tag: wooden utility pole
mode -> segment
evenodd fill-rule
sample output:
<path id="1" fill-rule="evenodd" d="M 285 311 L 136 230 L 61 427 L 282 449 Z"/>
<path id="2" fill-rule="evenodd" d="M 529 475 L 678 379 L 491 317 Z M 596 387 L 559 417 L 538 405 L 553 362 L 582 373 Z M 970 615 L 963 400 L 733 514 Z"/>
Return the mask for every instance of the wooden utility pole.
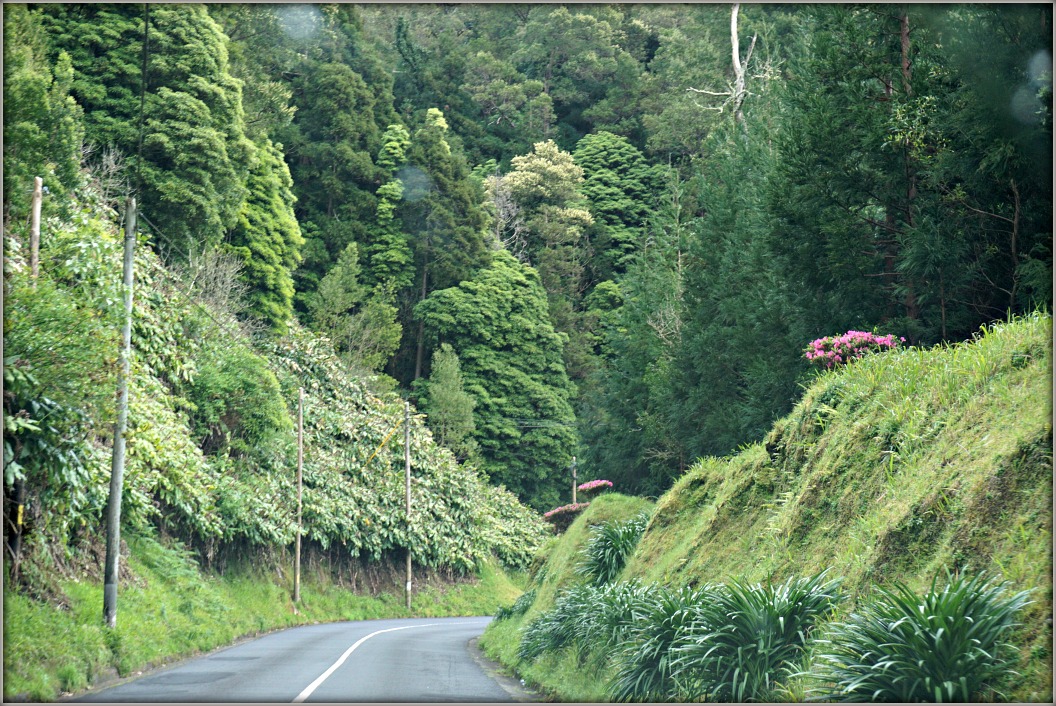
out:
<path id="1" fill-rule="evenodd" d="M 303 529 L 302 524 L 303 436 L 303 414 L 304 392 L 302 386 L 299 390 L 298 413 L 298 440 L 297 463 L 297 532 L 295 542 L 295 556 L 293 602 L 296 603 L 300 601 L 301 546 Z"/>
<path id="2" fill-rule="evenodd" d="M 34 281 L 34 286 L 39 273 L 39 256 L 40 224 L 43 189 L 42 178 L 34 177 L 34 188 L 32 198 L 32 214 L 30 238 L 30 259 L 31 275 Z"/>
<path id="3" fill-rule="evenodd" d="M 405 465 L 405 489 L 406 521 L 408 541 L 406 552 L 406 580 L 405 595 L 406 607 L 409 611 L 411 607 L 412 575 L 412 551 L 410 539 L 411 513 L 411 471 L 410 448 L 410 420 L 409 401 L 405 400 L 404 433 Z"/>
<path id="4" fill-rule="evenodd" d="M 41 177 L 35 177 L 31 209 L 30 254 L 31 286 L 35 289 L 39 271 L 39 248 L 40 220 L 43 191 Z M 12 559 L 11 576 L 13 581 L 18 578 L 20 567 L 20 561 L 21 541 L 24 527 L 26 494 L 26 483 L 24 478 L 16 481 L 14 489 L 16 512 L 15 530 L 11 537 L 10 544 Z"/>
<path id="5" fill-rule="evenodd" d="M 125 450 L 125 434 L 127 423 L 128 401 L 128 381 L 130 370 L 131 336 L 133 293 L 133 268 L 136 225 L 136 202 L 134 197 L 128 200 L 125 230 L 123 266 L 125 315 L 122 332 L 121 363 L 118 380 L 119 392 L 117 420 L 115 424 L 113 454 L 107 514 L 107 528 L 106 561 L 104 577 L 104 603 L 103 608 L 105 624 L 111 628 L 116 626 L 120 541 L 120 519 Z"/>
<path id="6" fill-rule="evenodd" d="M 572 504 L 577 504 L 577 471 L 576 458 L 577 457 L 573 456 L 571 465 L 572 477 Z"/>

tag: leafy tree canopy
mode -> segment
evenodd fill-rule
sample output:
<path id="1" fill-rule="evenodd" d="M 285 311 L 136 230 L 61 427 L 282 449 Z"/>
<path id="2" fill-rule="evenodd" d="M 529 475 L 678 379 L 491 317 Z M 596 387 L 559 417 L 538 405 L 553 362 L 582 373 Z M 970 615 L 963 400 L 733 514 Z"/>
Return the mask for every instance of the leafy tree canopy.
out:
<path id="1" fill-rule="evenodd" d="M 549 320 L 545 293 L 535 271 L 501 250 L 492 256 L 491 265 L 457 286 L 437 291 L 416 307 L 415 313 L 424 323 L 428 335 L 452 347 L 461 363 L 465 391 L 475 400 L 473 437 L 479 446 L 481 465 L 495 484 L 501 483 L 537 509 L 550 506 L 558 500 L 565 472 L 575 448 L 574 416 L 570 401 L 574 392 L 562 362 L 563 337 L 553 330 Z"/>

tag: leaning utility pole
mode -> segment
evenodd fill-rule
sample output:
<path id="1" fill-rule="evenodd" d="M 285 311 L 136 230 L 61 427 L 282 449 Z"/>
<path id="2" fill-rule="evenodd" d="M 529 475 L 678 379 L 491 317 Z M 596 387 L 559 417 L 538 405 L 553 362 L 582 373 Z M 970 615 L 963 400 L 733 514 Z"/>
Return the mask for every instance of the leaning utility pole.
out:
<path id="1" fill-rule="evenodd" d="M 123 267 L 125 316 L 122 333 L 121 363 L 118 380 L 119 392 L 118 415 L 114 430 L 114 440 L 111 475 L 107 514 L 107 532 L 103 614 L 106 625 L 111 628 L 116 627 L 117 601 L 117 591 L 119 572 L 120 534 L 120 519 L 125 450 L 125 434 L 127 423 L 128 401 L 128 381 L 130 370 L 131 336 L 133 293 L 133 266 L 136 225 L 136 202 L 134 196 L 128 200 L 125 230 Z"/>
<path id="2" fill-rule="evenodd" d="M 405 494 L 407 534 L 408 540 L 406 552 L 406 580 L 405 597 L 407 610 L 411 609 L 412 569 L 411 526 L 411 471 L 410 448 L 410 420 L 409 401 L 405 401 L 404 433 L 405 463 Z"/>
<path id="3" fill-rule="evenodd" d="M 301 546 L 302 538 L 302 483 L 303 461 L 303 414 L 304 392 L 303 387 L 299 389 L 298 416 L 298 441 L 297 464 L 297 531 L 295 543 L 295 556 L 293 600 L 295 604 L 300 601 Z"/>

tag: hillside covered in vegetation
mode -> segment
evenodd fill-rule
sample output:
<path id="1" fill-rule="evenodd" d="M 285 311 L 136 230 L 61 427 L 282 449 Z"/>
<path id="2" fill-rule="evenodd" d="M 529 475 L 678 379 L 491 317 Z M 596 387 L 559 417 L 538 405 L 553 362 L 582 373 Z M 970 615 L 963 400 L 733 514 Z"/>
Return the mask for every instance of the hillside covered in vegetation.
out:
<path id="1" fill-rule="evenodd" d="M 104 636 L 101 618 L 104 517 L 109 491 L 123 300 L 121 269 L 122 230 L 118 214 L 101 201 L 98 175 L 85 171 L 78 191 L 46 220 L 37 277 L 31 272 L 25 244 L 13 233 L 5 241 L 5 480 L 11 499 L 23 504 L 10 518 L 5 599 L 5 695 L 51 699 L 59 689 L 81 688 L 112 668 L 123 674 L 194 650 L 214 648 L 247 632 L 306 620 L 403 614 L 391 595 L 374 606 L 368 597 L 396 593 L 395 566 L 409 550 L 421 587 L 441 578 L 496 576 L 526 566 L 547 533 L 542 517 L 435 441 L 421 414 L 411 415 L 409 435 L 404 434 L 405 402 L 393 392 L 375 392 L 341 363 L 328 339 L 292 323 L 283 337 L 270 336 L 239 315 L 244 301 L 236 262 L 215 253 L 195 266 L 166 266 L 148 243 L 141 243 L 135 257 L 134 319 L 121 519 L 127 546 L 122 549 L 119 628 Z M 289 598 L 297 522 L 298 405 L 303 390 L 303 532 L 305 565 L 319 598 L 295 606 Z M 405 437 L 410 439 L 411 512 L 405 510 Z M 73 643 L 22 639 L 55 628 L 55 635 L 76 633 Z M 421 615 L 451 602 L 439 593 L 415 606 Z"/>
<path id="2" fill-rule="evenodd" d="M 918 596 L 958 574 L 1008 581 L 1008 593 L 1028 590 L 1030 603 L 1016 617 L 1005 668 L 968 694 L 938 700 L 1000 700 L 1050 702 L 1052 691 L 1052 317 L 1036 315 L 983 330 L 972 342 L 950 347 L 902 350 L 868 356 L 840 369 L 820 374 L 791 413 L 777 422 L 765 440 L 728 457 L 702 459 L 649 509 L 620 495 L 603 496 L 589 506 L 534 570 L 520 608 L 489 627 L 482 642 L 488 651 L 565 700 L 604 701 L 621 694 L 647 700 L 692 699 L 702 694 L 675 668 L 694 610 L 692 591 L 719 584 L 788 587 L 817 575 L 839 582 L 833 617 L 823 610 L 812 633 L 809 621 L 797 625 L 811 637 L 776 661 L 761 647 L 776 627 L 742 606 L 754 622 L 738 644 L 754 661 L 766 664 L 771 682 L 753 697 L 785 702 L 810 697 L 830 626 L 862 612 L 885 590 L 901 583 Z M 582 569 L 593 560 L 589 548 L 600 527 L 630 520 L 644 509 L 649 522 L 612 580 L 600 583 Z M 896 630 L 886 630 L 879 654 L 891 658 L 891 679 L 905 673 Z M 956 672 L 955 658 L 921 640 L 918 656 L 930 663 L 906 681 L 926 674 L 937 654 Z M 875 696 L 868 691 L 855 700 L 889 700 L 897 691 Z M 671 605 L 653 605 L 644 597 L 664 595 Z M 948 623 L 948 640 L 957 640 L 957 624 Z M 997 663 L 997 652 L 983 661 Z"/>
<path id="3" fill-rule="evenodd" d="M 121 521 L 129 540 L 130 587 L 158 563 L 226 582 L 242 571 L 286 572 L 297 538 L 298 417 L 303 389 L 303 550 L 339 586 L 374 594 L 409 551 L 418 576 L 456 581 L 528 566 L 551 530 L 541 513 L 567 503 L 573 479 L 605 481 L 639 499 L 662 497 L 644 545 L 656 550 L 631 559 L 634 574 L 677 583 L 733 566 L 751 550 L 775 576 L 791 573 L 797 551 L 837 549 L 850 587 L 920 569 L 921 546 L 946 546 L 938 564 L 1003 561 L 984 530 L 946 536 L 948 512 L 987 516 L 1039 505 L 1001 499 L 1011 474 L 988 489 L 951 473 L 988 472 L 1005 446 L 948 441 L 934 479 L 907 484 L 947 430 L 1005 423 L 974 407 L 978 390 L 956 387 L 965 375 L 989 386 L 991 362 L 950 375 L 936 402 L 921 398 L 922 372 L 897 372 L 898 396 L 871 407 L 888 374 L 843 389 L 839 372 L 815 382 L 818 338 L 855 330 L 905 350 L 877 358 L 940 366 L 981 330 L 996 321 L 1042 321 L 1052 306 L 1052 9 L 1047 5 L 529 4 L 4 4 L 3 199 L 5 585 L 20 616 L 88 615 L 74 580 L 98 581 L 115 441 L 126 440 Z M 127 234 L 136 235 L 127 430 L 118 437 L 123 310 L 122 245 Z M 120 629 L 92 635 L 80 676 L 120 657 Z M 855 411 L 877 416 L 835 441 L 827 435 Z M 724 503 L 759 497 L 770 505 L 729 518 Z M 412 511 L 404 510 L 403 451 L 411 453 Z M 666 544 L 690 533 L 696 550 L 671 557 Z M 1006 375 L 1037 370 L 1034 347 Z"/>

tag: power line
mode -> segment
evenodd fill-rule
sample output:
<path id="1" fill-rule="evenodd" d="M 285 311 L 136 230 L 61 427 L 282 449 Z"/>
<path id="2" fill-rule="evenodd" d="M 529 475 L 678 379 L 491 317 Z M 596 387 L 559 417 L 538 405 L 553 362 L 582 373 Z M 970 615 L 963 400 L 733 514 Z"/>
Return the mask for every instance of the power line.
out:
<path id="1" fill-rule="evenodd" d="M 500 417 L 499 420 L 509 422 L 518 427 L 525 428 L 551 428 L 576 427 L 576 423 L 550 419 L 529 419 Z"/>

